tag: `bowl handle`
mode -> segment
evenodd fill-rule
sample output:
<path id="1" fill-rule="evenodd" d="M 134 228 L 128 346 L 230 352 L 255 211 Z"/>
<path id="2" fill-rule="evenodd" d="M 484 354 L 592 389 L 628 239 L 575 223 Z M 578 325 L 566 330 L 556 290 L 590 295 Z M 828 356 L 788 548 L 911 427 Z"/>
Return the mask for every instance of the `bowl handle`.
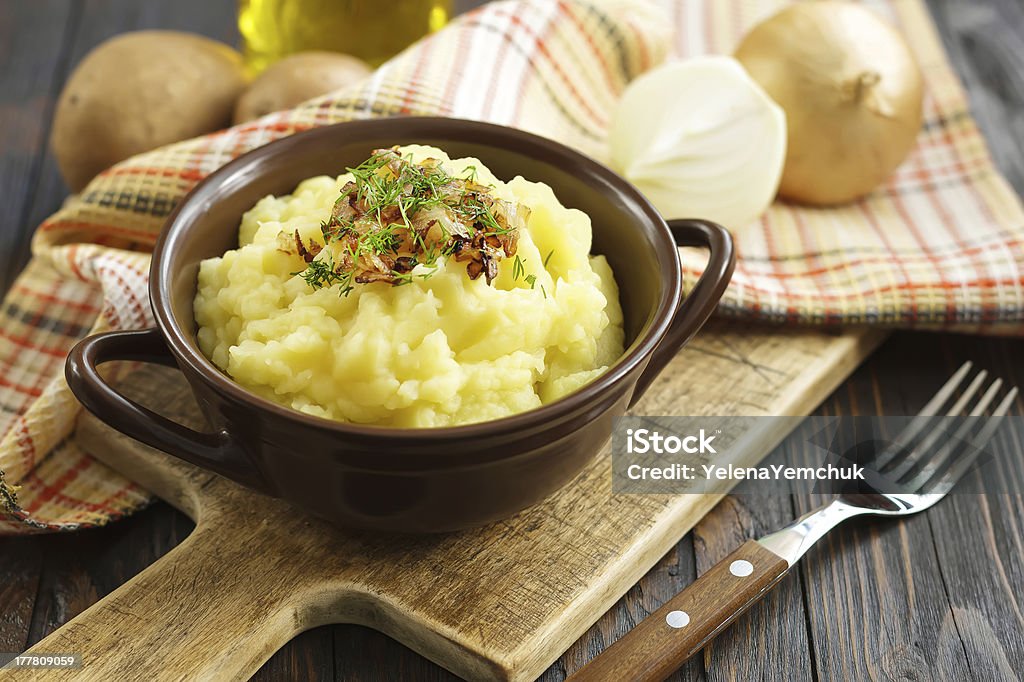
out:
<path id="1" fill-rule="evenodd" d="M 108 361 L 130 360 L 154 363 L 178 368 L 157 327 L 143 330 L 105 332 L 81 340 L 70 352 L 65 368 L 65 375 L 72 392 L 88 410 L 114 428 L 139 441 L 196 465 L 216 472 L 260 491 L 267 491 L 268 487 L 254 466 L 242 452 L 232 445 L 227 432 L 205 433 L 190 429 L 152 411 L 117 392 L 100 374 L 98 366 Z"/>
<path id="2" fill-rule="evenodd" d="M 701 247 L 709 249 L 709 258 L 706 267 L 691 292 L 683 298 L 667 333 L 652 355 L 648 365 L 638 380 L 630 404 L 630 408 L 638 401 L 660 372 L 685 344 L 696 334 L 713 312 L 727 287 L 732 275 L 735 263 L 735 254 L 731 235 L 724 227 L 710 221 L 695 219 L 674 219 L 668 221 L 668 225 L 678 246 Z"/>

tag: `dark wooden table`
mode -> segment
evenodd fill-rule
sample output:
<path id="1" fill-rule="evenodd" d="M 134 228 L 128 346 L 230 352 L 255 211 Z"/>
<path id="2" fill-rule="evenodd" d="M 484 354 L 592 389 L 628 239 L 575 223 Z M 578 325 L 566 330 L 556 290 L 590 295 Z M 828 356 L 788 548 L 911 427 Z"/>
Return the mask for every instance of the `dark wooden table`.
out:
<path id="1" fill-rule="evenodd" d="M 740 679 L 851 680 L 1013 679 L 1024 667 L 1024 469 L 1019 456 L 1007 470 L 1002 494 L 956 496 L 927 513 L 902 523 L 853 524 L 835 533 L 769 596 L 677 675 L 680 680 Z M 4 291 L 27 256 L 31 230 L 58 207 L 67 193 L 46 145 L 55 99 L 70 69 L 93 46 L 116 33 L 145 27 L 194 31 L 235 43 L 234 2 L 202 0 L 139 3 L 135 0 L 0 0 L 0 291 Z M 98 531 L 0 540 L 0 651 L 23 651 L 150 564 L 190 533 L 191 521 L 159 501 L 137 516 Z M 1019 0 L 928 0 L 950 55 L 968 89 L 976 114 L 998 162 L 1018 191 L 1024 193 L 1024 4 Z M 918 409 L 954 367 L 967 358 L 1020 386 L 1024 386 L 1024 340 L 903 332 L 896 334 L 818 409 L 822 414 L 909 414 Z M 618 637 L 743 540 L 769 530 L 804 510 L 806 499 L 728 497 L 545 674 L 543 680 L 559 680 Z M 454 676 L 384 636 L 356 625 L 317 628 L 298 637 L 266 663 L 255 679 L 448 680 Z M 1008 451 L 1024 454 L 1024 443 L 1003 443 Z"/>

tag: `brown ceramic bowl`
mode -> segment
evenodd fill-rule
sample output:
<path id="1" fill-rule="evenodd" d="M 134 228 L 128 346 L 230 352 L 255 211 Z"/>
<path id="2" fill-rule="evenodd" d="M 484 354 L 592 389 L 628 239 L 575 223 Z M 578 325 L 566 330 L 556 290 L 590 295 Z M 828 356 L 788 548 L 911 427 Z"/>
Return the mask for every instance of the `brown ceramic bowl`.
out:
<path id="1" fill-rule="evenodd" d="M 145 443 L 346 526 L 392 531 L 431 532 L 470 527 L 510 515 L 539 501 L 574 478 L 610 438 L 613 418 L 621 416 L 712 313 L 730 278 L 734 260 L 731 239 L 722 227 L 700 220 L 665 221 L 640 192 L 610 170 L 565 146 L 518 130 L 476 122 L 437 118 L 393 118 L 340 124 L 297 134 L 247 153 L 210 175 L 185 197 L 168 220 L 153 254 L 149 291 L 158 327 L 146 330 L 103 333 L 83 340 L 73 349 L 66 367 L 67 382 L 86 408 L 117 429 Z M 403 429 L 352 425 L 306 415 L 253 395 L 222 373 L 198 348 L 192 308 L 199 262 L 236 247 L 240 216 L 266 194 L 289 194 L 302 179 L 321 174 L 337 175 L 368 157 L 372 149 L 410 143 L 435 144 L 454 157 L 477 156 L 501 179 L 522 176 L 551 185 L 563 204 L 586 211 L 593 221 L 593 251 L 607 256 L 619 285 L 626 330 L 626 353 L 604 375 L 575 393 L 537 409 L 498 420 L 449 428 Z M 125 398 L 103 380 L 96 366 L 113 360 L 141 360 L 179 367 L 213 429 L 207 433 L 195 432 Z M 691 293 L 684 300 L 677 244 L 710 249 L 709 265 Z"/>

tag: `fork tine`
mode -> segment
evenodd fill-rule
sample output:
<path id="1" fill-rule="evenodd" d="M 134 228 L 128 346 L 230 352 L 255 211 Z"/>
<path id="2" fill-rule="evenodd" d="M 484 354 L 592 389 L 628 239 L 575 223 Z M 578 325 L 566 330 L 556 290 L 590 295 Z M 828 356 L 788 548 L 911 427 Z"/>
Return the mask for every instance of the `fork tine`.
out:
<path id="1" fill-rule="evenodd" d="M 986 392 L 975 408 L 970 414 L 970 416 L 975 417 L 982 416 L 1002 386 L 1002 380 L 997 378 Z"/>
<path id="2" fill-rule="evenodd" d="M 952 394 L 962 381 L 974 364 L 970 361 L 966 361 L 953 375 L 922 409 L 919 414 L 922 415 L 932 415 L 937 414 L 939 410 Z"/>
<path id="3" fill-rule="evenodd" d="M 954 404 L 947 413 L 947 416 L 955 416 L 961 414 L 971 399 L 981 386 L 988 375 L 987 370 L 981 370 L 961 396 Z M 1001 380 L 997 379 L 993 385 L 1001 385 Z"/>
<path id="4" fill-rule="evenodd" d="M 922 409 L 895 438 L 892 443 L 877 456 L 872 466 L 876 471 L 880 471 L 900 453 L 906 455 L 910 444 L 929 423 L 956 390 L 972 367 L 972 361 L 966 361 L 928 402 Z"/>
<path id="5" fill-rule="evenodd" d="M 921 459 L 920 453 L 930 452 L 938 439 L 945 434 L 942 428 L 933 428 L 920 443 L 911 450 L 904 452 L 903 456 L 895 466 L 884 472 L 886 477 L 895 481 L 900 479 L 920 463 Z M 969 385 L 946 413 L 946 417 L 955 417 L 961 415 L 968 404 L 980 388 L 987 376 L 987 372 L 982 370 Z M 978 408 L 983 412 L 987 407 L 992 397 L 987 395 L 982 398 Z M 993 385 L 997 390 L 1002 381 L 998 380 Z M 948 445 L 940 449 L 940 453 L 944 450 L 948 449 Z M 910 489 L 916 489 L 915 485 L 910 485 Z M 958 437 L 962 435 L 958 433 Z"/>
<path id="6" fill-rule="evenodd" d="M 954 453 L 969 436 L 971 431 L 976 425 L 979 418 L 984 414 L 1002 386 L 1002 379 L 996 379 L 950 438 L 943 429 L 935 429 L 930 436 L 931 442 L 927 445 L 921 444 L 919 452 L 927 452 L 936 438 L 944 436 L 948 439 L 946 443 L 925 460 L 923 468 L 915 474 L 913 478 L 904 484 L 908 490 L 916 490 L 929 480 L 933 475 L 944 467 Z M 959 415 L 963 407 L 953 412 L 948 416 L 954 417 Z M 967 403 L 962 400 L 957 403 Z"/>
<path id="7" fill-rule="evenodd" d="M 993 411 L 991 417 L 982 429 L 971 442 L 967 453 L 953 462 L 949 468 L 937 481 L 928 483 L 929 493 L 943 495 L 950 491 L 975 462 L 980 455 L 984 447 L 993 436 L 1007 414 L 1018 393 L 1017 387 L 1011 387 L 1004 398 Z"/>

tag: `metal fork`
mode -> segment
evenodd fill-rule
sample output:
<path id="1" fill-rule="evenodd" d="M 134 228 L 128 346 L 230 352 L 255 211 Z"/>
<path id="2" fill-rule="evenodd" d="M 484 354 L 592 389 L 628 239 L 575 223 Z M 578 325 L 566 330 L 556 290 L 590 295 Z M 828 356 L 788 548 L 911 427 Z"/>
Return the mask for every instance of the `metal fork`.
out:
<path id="1" fill-rule="evenodd" d="M 572 682 L 622 680 L 641 682 L 663 680 L 710 641 L 743 612 L 767 593 L 817 541 L 844 520 L 863 515 L 902 516 L 924 511 L 942 499 L 971 467 L 1009 410 L 1019 391 L 1012 386 L 993 410 L 988 411 L 1003 386 L 998 378 L 974 401 L 986 383 L 987 373 L 981 370 L 946 411 L 942 411 L 971 372 L 971 362 L 965 363 L 892 441 L 875 456 L 865 477 L 868 491 L 838 494 L 830 503 L 799 518 L 790 525 L 756 541 L 749 540 L 569 678 Z M 952 436 L 939 426 L 943 417 L 961 417 Z"/>

